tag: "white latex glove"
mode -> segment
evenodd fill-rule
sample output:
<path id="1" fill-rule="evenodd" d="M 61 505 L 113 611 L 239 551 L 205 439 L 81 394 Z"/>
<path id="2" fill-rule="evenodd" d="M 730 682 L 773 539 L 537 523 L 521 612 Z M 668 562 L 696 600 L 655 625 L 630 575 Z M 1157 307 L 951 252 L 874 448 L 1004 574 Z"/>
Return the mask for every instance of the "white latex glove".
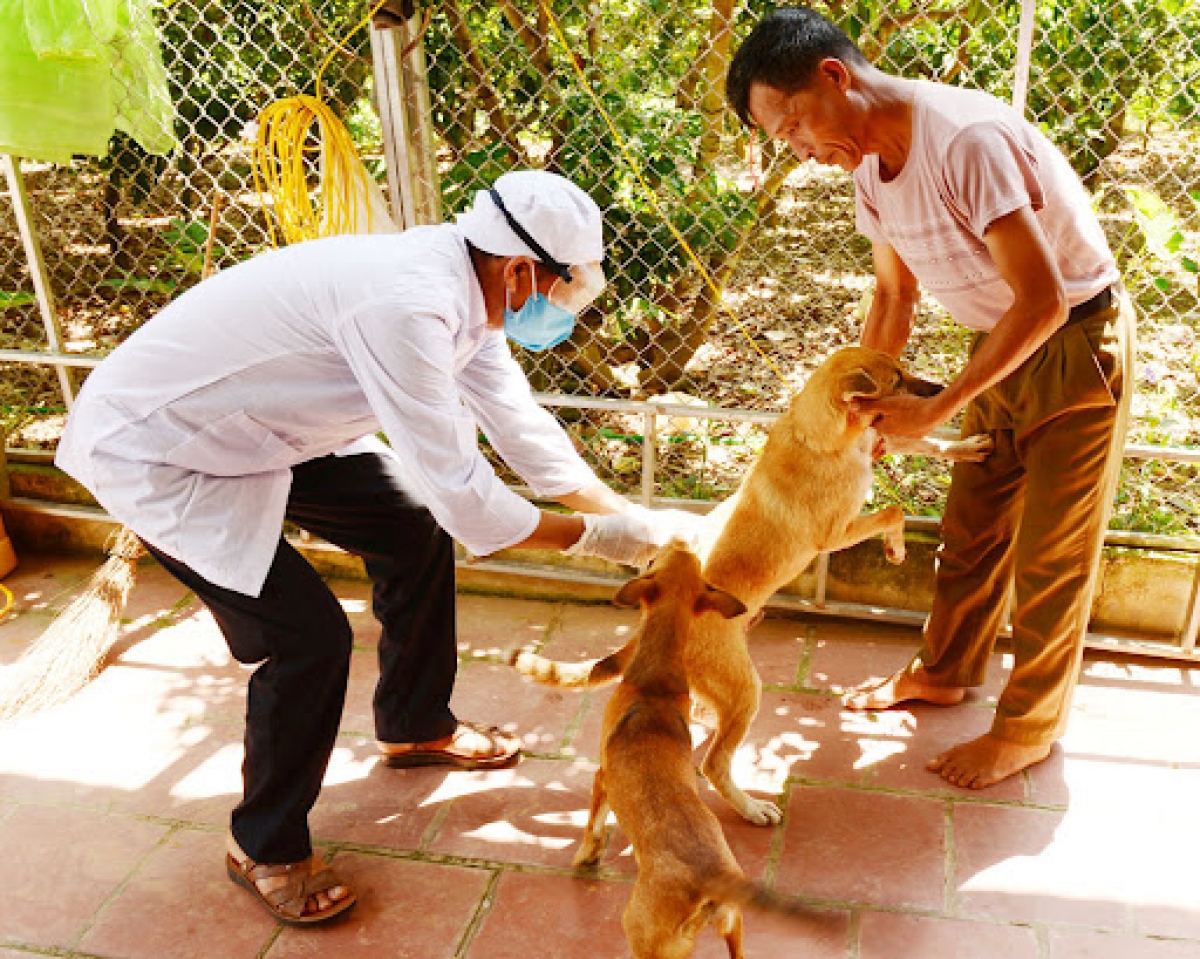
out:
<path id="1" fill-rule="evenodd" d="M 572 547 L 564 551 L 566 555 L 594 556 L 616 562 L 639 567 L 648 565 L 660 549 L 673 538 L 680 538 L 694 548 L 698 542 L 702 518 L 682 510 L 665 510 L 653 511 L 633 505 L 620 513 L 603 515 L 581 513 L 585 526 L 584 533 Z"/>
<path id="2" fill-rule="evenodd" d="M 681 540 L 692 550 L 699 549 L 705 519 L 703 515 L 678 509 L 667 509 L 653 510 L 634 504 L 628 508 L 627 512 L 636 512 L 653 530 L 653 540 L 657 548 L 664 547 L 672 538 Z"/>

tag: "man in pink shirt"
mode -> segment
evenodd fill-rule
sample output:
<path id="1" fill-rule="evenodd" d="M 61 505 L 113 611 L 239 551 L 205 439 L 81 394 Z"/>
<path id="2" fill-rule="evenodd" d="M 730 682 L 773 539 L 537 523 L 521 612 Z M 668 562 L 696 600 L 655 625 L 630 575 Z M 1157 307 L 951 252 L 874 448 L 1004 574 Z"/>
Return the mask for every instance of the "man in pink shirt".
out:
<path id="1" fill-rule="evenodd" d="M 733 58 L 726 85 L 730 103 L 743 121 L 790 145 L 799 157 L 841 167 L 855 178 L 857 228 L 872 241 L 877 287 L 860 339 L 864 345 L 898 355 L 908 342 L 922 285 L 958 320 L 977 331 L 968 362 L 936 398 L 896 397 L 858 403 L 884 435 L 923 436 L 963 412 L 963 433 L 989 432 L 996 449 L 984 463 L 956 465 L 944 517 L 934 603 L 917 657 L 897 674 L 845 697 L 851 709 L 879 709 L 912 699 L 953 706 L 981 682 L 1003 621 L 1010 581 L 1016 584 L 1012 618 L 1014 666 L 989 732 L 931 759 L 928 767 L 956 785 L 977 789 L 992 785 L 1044 759 L 1063 732 L 1080 663 L 1098 557 L 1120 462 L 1120 400 L 1127 386 L 1122 360 L 1133 336 L 1132 316 L 1116 265 L 1082 185 L 1061 153 L 1017 112 L 988 94 L 888 75 L 872 66 L 844 32 L 807 7 L 777 10 L 757 25 Z"/>

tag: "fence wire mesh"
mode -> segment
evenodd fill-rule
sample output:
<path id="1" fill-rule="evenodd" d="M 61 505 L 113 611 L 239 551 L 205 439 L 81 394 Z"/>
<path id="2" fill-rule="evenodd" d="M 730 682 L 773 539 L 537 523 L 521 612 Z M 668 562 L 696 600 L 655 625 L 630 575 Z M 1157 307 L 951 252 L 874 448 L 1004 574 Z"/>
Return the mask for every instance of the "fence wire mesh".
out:
<path id="1" fill-rule="evenodd" d="M 730 54 L 769 5 L 760 2 L 635 0 L 451 0 L 414 9 L 390 0 L 384 10 L 409 19 L 406 36 L 421 41 L 402 61 L 428 79 L 426 125 L 434 163 L 413 173 L 449 218 L 504 170 L 528 166 L 551 168 L 579 182 L 606 211 L 610 288 L 567 343 L 545 354 L 520 353 L 536 389 L 551 393 L 777 411 L 831 349 L 855 342 L 872 285 L 869 243 L 855 234 L 849 177 L 805 163 L 742 130 L 724 106 L 722 84 Z M 360 0 L 174 0 L 154 9 L 175 115 L 176 149 L 165 158 L 149 155 L 125 134 L 113 138 L 107 158 L 23 165 L 68 350 L 102 354 L 198 278 L 212 222 L 215 266 L 230 265 L 267 247 L 266 215 L 250 171 L 250 139 L 259 110 L 274 98 L 311 90 L 318 65 L 367 10 Z M 1132 441 L 1174 447 L 1200 444 L 1200 360 L 1197 270 L 1200 218 L 1200 9 L 1185 0 L 1038 0 L 1026 107 L 1086 180 L 1141 317 Z M 853 1 L 818 4 L 885 70 L 1013 95 L 1021 4 L 1004 0 Z M 631 493 L 643 488 L 642 456 L 655 444 L 654 495 L 717 499 L 731 489 L 763 440 L 761 425 L 661 417 L 651 439 L 641 414 L 555 406 L 604 479 Z M 1200 504 L 1192 465 L 1163 458 L 1127 462 L 1114 527 L 1200 536 Z M 382 182 L 397 171 L 386 169 L 368 31 L 353 33 L 324 76 L 323 95 L 345 120 L 371 172 Z M 0 404 L 11 447 L 52 447 L 66 408 L 56 375 L 50 367 L 5 364 Z M 10 204 L 0 204 L 0 349 L 38 351 L 47 343 Z M 944 380 L 962 364 L 969 336 L 929 300 L 923 301 L 909 359 L 919 373 Z M 923 516 L 939 513 L 948 477 L 941 465 L 885 462 L 875 496 Z M 707 286 L 663 216 L 693 248 L 717 288 Z"/>

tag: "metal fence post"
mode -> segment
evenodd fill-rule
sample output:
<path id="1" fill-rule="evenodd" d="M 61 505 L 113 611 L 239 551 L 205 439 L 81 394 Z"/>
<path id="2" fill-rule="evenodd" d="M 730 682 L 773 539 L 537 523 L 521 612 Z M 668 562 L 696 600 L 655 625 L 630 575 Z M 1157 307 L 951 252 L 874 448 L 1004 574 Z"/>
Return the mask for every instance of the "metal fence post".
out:
<path id="1" fill-rule="evenodd" d="M 1026 110 L 1036 12 L 1036 0 L 1021 0 L 1021 11 L 1019 24 L 1017 50 L 1012 89 L 1012 107 L 1024 116 Z M 1011 633 L 1011 615 L 1013 610 L 1015 597 L 1015 578 L 1010 577 L 1005 596 L 1005 606 L 1001 619 L 1003 631 Z"/>
<path id="2" fill-rule="evenodd" d="M 402 228 L 440 222 L 442 218 L 426 65 L 420 25 L 411 20 L 396 28 L 372 29 L 370 36 L 374 67 L 375 93 L 382 126 L 390 195 L 395 219 Z"/>
<path id="3" fill-rule="evenodd" d="M 419 223 L 416 212 L 410 159 L 408 121 L 404 106 L 397 30 L 371 27 L 370 42 L 373 58 L 375 99 L 381 122 L 383 143 L 388 174 L 388 191 L 394 221 L 404 230 Z"/>
<path id="4" fill-rule="evenodd" d="M 653 410 L 647 410 L 643 415 L 642 471 L 641 478 L 641 504 L 647 508 L 651 506 L 654 490 L 657 461 L 657 418 Z"/>
<path id="5" fill-rule="evenodd" d="M 424 30 L 427 22 L 414 17 L 398 29 L 403 55 L 400 62 L 403 85 L 402 90 L 410 138 L 409 160 L 418 222 L 425 224 L 436 224 L 442 221 L 441 195 L 436 163 L 436 151 L 428 76 L 424 44 Z"/>
<path id="6" fill-rule="evenodd" d="M 3 153 L 1 159 L 13 204 L 15 216 L 29 268 L 45 331 L 49 351 L 56 353 L 63 353 L 63 338 L 50 282 L 24 182 L 19 159 Z M 68 409 L 72 406 L 75 395 L 75 385 L 67 367 L 55 363 L 60 386 Z"/>
<path id="7" fill-rule="evenodd" d="M 1036 0 L 1021 0 L 1021 13 L 1018 37 L 1018 43 L 1013 85 L 1012 105 L 1021 115 L 1025 113 L 1031 64 L 1031 57 L 1036 15 Z"/>

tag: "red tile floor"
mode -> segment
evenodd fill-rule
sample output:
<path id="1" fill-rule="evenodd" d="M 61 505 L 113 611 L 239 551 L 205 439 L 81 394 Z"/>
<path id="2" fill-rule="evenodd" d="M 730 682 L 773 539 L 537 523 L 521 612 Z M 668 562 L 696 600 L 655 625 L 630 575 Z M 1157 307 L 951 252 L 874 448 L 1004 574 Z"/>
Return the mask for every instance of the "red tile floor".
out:
<path id="1" fill-rule="evenodd" d="M 618 837 L 598 874 L 575 876 L 569 866 L 585 816 L 603 696 L 527 685 L 497 661 L 512 644 L 534 643 L 557 657 L 589 657 L 622 642 L 635 618 L 614 608 L 467 596 L 461 598 L 461 667 L 454 707 L 465 718 L 500 724 L 520 733 L 529 754 L 516 769 L 488 774 L 386 769 L 374 757 L 369 709 L 376 633 L 362 582 L 334 582 L 355 627 L 358 642 L 343 728 L 311 825 L 321 848 L 356 888 L 361 902 L 344 920 L 314 931 L 279 927 L 223 874 L 224 822 L 238 794 L 245 670 L 231 661 L 208 615 L 156 566 L 145 565 L 134 591 L 118 659 L 80 695 L 61 707 L 0 726 L 0 959 L 41 955 L 143 959 L 293 957 L 625 957 L 620 922 L 634 867 Z M 761 793 L 778 795 L 787 815 L 777 828 L 742 823 L 716 797 L 709 797 L 745 870 L 782 891 L 835 912 L 838 922 L 814 938 L 771 916 L 747 916 L 747 952 L 758 959 L 1200 959 L 1200 669 L 1149 660 L 1088 658 L 1065 742 L 1043 766 L 987 792 L 958 791 L 922 769 L 925 759 L 942 747 L 985 730 L 1007 666 L 999 653 L 989 685 L 962 707 L 855 715 L 840 709 L 835 690 L 902 663 L 916 640 L 913 630 L 850 622 L 768 619 L 754 631 L 751 646 L 767 686 L 760 715 L 739 757 L 738 775 Z M 0 626 L 0 664 L 11 662 L 94 568 L 90 561 L 28 557 L 5 582 L 17 595 L 16 613 Z M 710 931 L 696 953 L 709 959 L 726 954 Z"/>

